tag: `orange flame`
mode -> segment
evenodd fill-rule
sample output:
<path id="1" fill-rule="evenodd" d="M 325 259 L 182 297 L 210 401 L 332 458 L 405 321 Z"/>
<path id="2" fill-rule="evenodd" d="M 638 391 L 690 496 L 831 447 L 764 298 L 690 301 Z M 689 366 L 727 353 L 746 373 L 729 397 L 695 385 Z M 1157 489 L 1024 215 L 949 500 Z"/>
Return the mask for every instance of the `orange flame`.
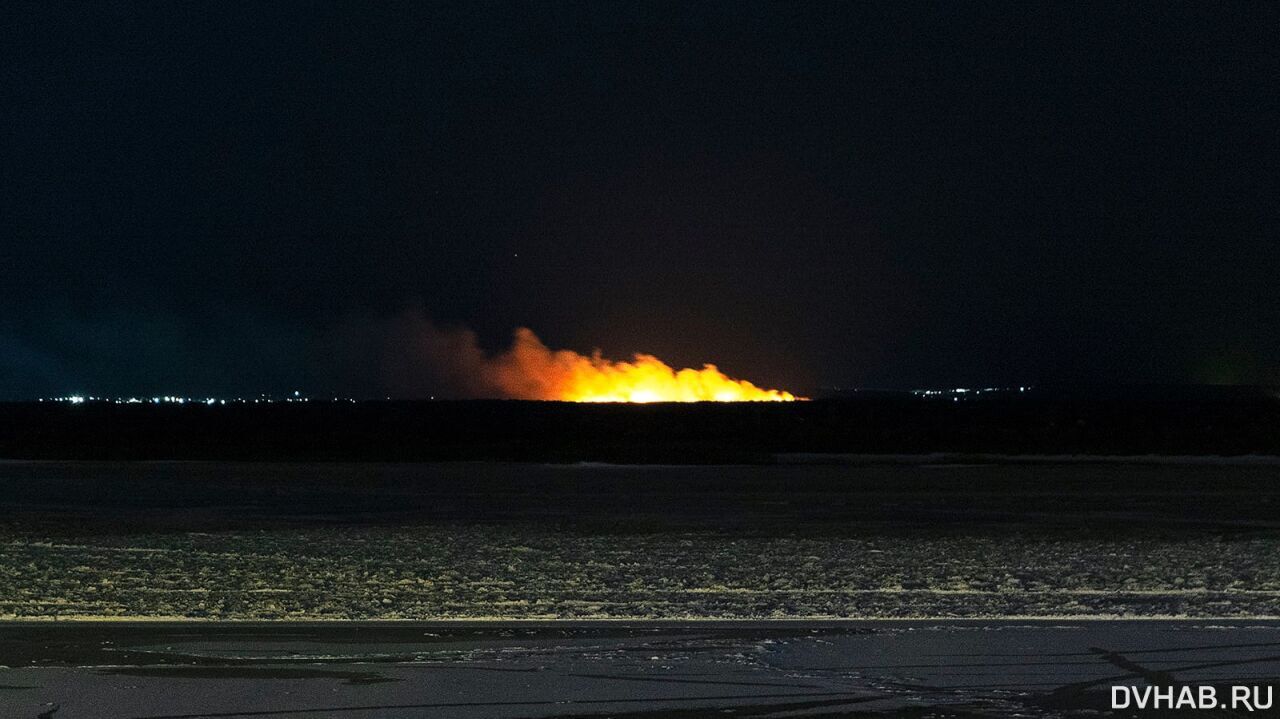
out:
<path id="1" fill-rule="evenodd" d="M 520 328 L 515 331 L 513 346 L 505 352 L 482 363 L 483 381 L 503 396 L 513 398 L 589 402 L 791 401 L 801 399 L 786 391 L 760 388 L 748 381 L 732 379 L 721 372 L 714 364 L 705 364 L 702 369 L 675 369 L 650 354 L 636 354 L 630 362 L 605 359 L 598 350 L 587 356 L 568 350 L 551 350 L 528 328 Z"/>

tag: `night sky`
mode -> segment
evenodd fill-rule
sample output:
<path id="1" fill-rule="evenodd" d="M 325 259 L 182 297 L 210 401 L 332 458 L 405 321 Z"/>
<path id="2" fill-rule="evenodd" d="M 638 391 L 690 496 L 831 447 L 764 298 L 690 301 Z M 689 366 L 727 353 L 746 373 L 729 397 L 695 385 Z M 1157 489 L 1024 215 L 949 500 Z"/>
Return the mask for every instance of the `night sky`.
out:
<path id="1" fill-rule="evenodd" d="M 515 326 L 532 327 L 549 345 L 622 357 L 643 350 L 680 366 L 714 361 L 731 374 L 783 388 L 973 386 L 1063 382 L 1280 382 L 1280 5 L 1269 3 L 1134 4 L 818 3 L 250 3 L 125 3 L 39 3 L 5 11 L 0 75 L 0 398 L 96 394 L 430 394 L 434 381 L 387 374 L 388 362 L 412 366 L 416 335 L 432 325 L 473 328 L 488 349 L 505 347 Z"/>

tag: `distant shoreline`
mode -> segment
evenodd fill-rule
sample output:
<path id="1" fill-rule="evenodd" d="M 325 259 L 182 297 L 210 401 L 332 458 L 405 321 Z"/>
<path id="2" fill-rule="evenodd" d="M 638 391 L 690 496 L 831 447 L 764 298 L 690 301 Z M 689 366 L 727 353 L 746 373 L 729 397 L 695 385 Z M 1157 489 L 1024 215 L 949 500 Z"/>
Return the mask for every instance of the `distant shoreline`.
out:
<path id="1" fill-rule="evenodd" d="M 908 395 L 880 395 L 790 403 L 592 404 L 504 401 L 229 404 L 0 403 L 0 457 L 12 459 L 379 462 L 488 461 L 567 464 L 769 464 L 781 461 L 929 461 L 955 457 L 963 461 L 1124 461 L 1183 461 L 1187 458 L 1280 458 L 1280 397 L 1269 391 L 1166 389 L 1126 392 L 1034 392 L 946 399 Z"/>
<path id="2" fill-rule="evenodd" d="M 1164 455 L 1152 454 L 1130 455 L 1088 454 L 1054 455 L 1034 454 L 955 453 L 929 453 L 915 454 L 795 453 L 775 454 L 760 462 L 687 463 L 617 462 L 592 461 L 536 462 L 502 459 L 368 461 L 324 460 L 114 459 L 0 458 L 0 467 L 67 465 L 86 466 L 98 465 L 179 466 L 296 466 L 319 465 L 338 467 L 346 465 L 365 467 L 410 465 L 536 465 L 549 467 L 598 469 L 623 468 L 661 468 L 770 465 L 787 466 L 903 466 L 948 467 L 1016 465 L 1136 465 L 1280 467 L 1280 455 Z"/>

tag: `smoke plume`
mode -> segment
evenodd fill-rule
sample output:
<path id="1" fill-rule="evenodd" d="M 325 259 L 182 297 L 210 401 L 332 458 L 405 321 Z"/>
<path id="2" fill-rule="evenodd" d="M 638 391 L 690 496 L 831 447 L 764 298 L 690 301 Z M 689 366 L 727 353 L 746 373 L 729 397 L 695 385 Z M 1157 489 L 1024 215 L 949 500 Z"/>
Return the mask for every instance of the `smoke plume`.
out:
<path id="1" fill-rule="evenodd" d="M 627 361 L 610 360 L 597 350 L 589 354 L 548 348 L 529 328 L 516 328 L 510 347 L 497 353 L 486 353 L 470 329 L 438 327 L 418 311 L 399 316 L 384 326 L 347 325 L 342 345 L 365 356 L 355 362 L 375 361 L 389 391 L 401 396 L 437 396 L 588 402 L 723 401 L 786 401 L 798 399 L 787 391 L 760 388 L 748 381 L 728 377 L 711 363 L 698 368 L 675 369 L 652 355 L 637 354 Z"/>

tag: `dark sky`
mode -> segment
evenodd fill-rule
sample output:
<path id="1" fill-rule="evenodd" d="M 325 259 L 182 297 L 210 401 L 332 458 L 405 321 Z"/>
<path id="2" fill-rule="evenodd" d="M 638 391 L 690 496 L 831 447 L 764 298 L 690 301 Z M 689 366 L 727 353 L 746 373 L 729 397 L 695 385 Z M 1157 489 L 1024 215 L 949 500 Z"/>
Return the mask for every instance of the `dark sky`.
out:
<path id="1" fill-rule="evenodd" d="M 417 318 L 475 329 L 487 347 L 502 347 L 515 326 L 531 326 L 551 345 L 620 356 L 646 350 L 677 364 L 717 361 L 726 371 L 772 386 L 953 386 L 1073 381 L 1280 382 L 1280 6 L 1273 3 L 883 3 L 305 3 L 131 3 L 102 1 L 5 10 L 0 72 L 0 395 L 307 392 L 396 393 L 375 362 L 351 362 L 353 336 L 410 349 Z"/>

